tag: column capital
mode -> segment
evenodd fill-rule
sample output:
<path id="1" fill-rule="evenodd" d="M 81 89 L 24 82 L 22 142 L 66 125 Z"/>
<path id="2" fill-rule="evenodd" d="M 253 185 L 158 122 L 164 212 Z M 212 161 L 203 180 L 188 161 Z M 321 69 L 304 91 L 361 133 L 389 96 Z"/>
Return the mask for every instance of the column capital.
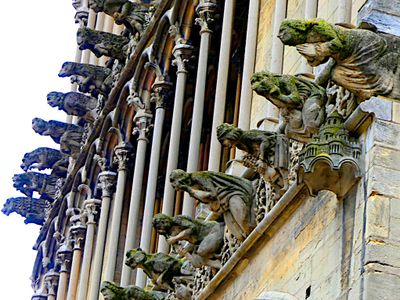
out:
<path id="1" fill-rule="evenodd" d="M 73 250 L 82 250 L 85 239 L 86 231 L 86 226 L 82 224 L 82 216 L 80 215 L 75 215 L 70 218 L 70 222 L 73 224 L 70 228 L 69 230 L 70 230 L 71 241 L 73 245 Z"/>
<path id="2" fill-rule="evenodd" d="M 171 82 L 167 81 L 155 81 L 152 86 L 152 89 L 150 101 L 156 103 L 156 109 L 160 108 L 164 108 L 166 104 L 165 102 L 167 97 L 168 92 L 170 91 L 173 85 Z"/>
<path id="3" fill-rule="evenodd" d="M 100 173 L 99 172 L 98 179 L 99 183 L 99 187 L 102 189 L 102 193 L 103 197 L 111 197 L 114 191 L 115 184 L 116 174 L 115 172 L 108 171 L 104 171 Z"/>
<path id="4" fill-rule="evenodd" d="M 65 272 L 69 272 L 70 267 L 72 259 L 72 249 L 70 243 L 70 241 L 66 240 L 59 248 L 57 252 L 57 260 L 60 265 L 60 273 Z"/>
<path id="5" fill-rule="evenodd" d="M 96 223 L 95 219 L 98 214 L 98 208 L 99 208 L 101 204 L 101 200 L 97 199 L 87 199 L 89 200 L 85 200 L 83 204 L 84 208 L 84 215 L 86 218 L 86 224 L 88 225 L 92 224 L 96 224 Z"/>
<path id="6" fill-rule="evenodd" d="M 197 13 L 199 17 L 194 20 L 196 24 L 201 26 L 200 34 L 204 33 L 205 32 L 212 33 L 212 32 L 209 27 L 213 22 L 214 24 L 214 17 L 219 8 L 218 5 L 210 0 L 202 0 L 204 1 L 200 1 L 200 2 L 196 8 L 196 13 Z"/>
<path id="7" fill-rule="evenodd" d="M 127 170 L 130 162 L 131 160 L 132 151 L 132 147 L 131 145 L 126 143 L 124 143 L 117 145 L 114 149 L 114 155 L 115 153 L 114 159 L 114 163 L 118 163 L 118 171 L 125 170 Z"/>
<path id="8" fill-rule="evenodd" d="M 193 50 L 193 46 L 187 44 L 187 40 L 183 37 L 177 25 L 171 25 L 169 29 L 169 34 L 174 38 L 175 42 L 175 46 L 172 51 L 173 55 L 174 55 L 174 59 L 172 62 L 173 65 L 177 67 L 177 74 L 182 73 L 187 73 L 187 65 L 192 54 Z"/>
<path id="9" fill-rule="evenodd" d="M 137 134 L 138 136 L 137 140 L 143 140 L 147 142 L 148 142 L 147 136 L 150 131 L 152 127 L 151 120 L 152 122 L 152 114 L 148 113 L 145 109 L 141 109 L 136 112 L 135 118 L 134 116 L 134 121 L 136 125 L 133 130 L 133 135 Z"/>
<path id="10" fill-rule="evenodd" d="M 59 278 L 59 273 L 54 271 L 52 268 L 51 270 L 46 273 L 44 277 L 45 283 L 47 290 L 47 294 L 49 295 L 56 296 L 56 292 L 58 284 Z"/>

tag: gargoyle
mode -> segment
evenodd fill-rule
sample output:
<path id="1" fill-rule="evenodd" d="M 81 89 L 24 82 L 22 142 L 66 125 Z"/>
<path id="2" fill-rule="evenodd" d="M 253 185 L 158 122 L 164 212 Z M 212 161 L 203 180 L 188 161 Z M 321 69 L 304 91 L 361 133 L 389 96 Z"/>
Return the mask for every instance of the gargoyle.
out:
<path id="1" fill-rule="evenodd" d="M 53 120 L 47 121 L 40 118 L 34 118 L 32 121 L 32 127 L 35 132 L 43 136 L 50 136 L 53 140 L 55 142 L 59 144 L 62 136 L 68 131 L 81 132 L 83 133 L 84 129 L 83 127 L 72 124 L 62 122 Z"/>
<path id="2" fill-rule="evenodd" d="M 62 153 L 69 155 L 74 159 L 76 159 L 79 155 L 81 151 L 81 148 L 83 140 L 83 131 L 79 130 L 71 130 L 64 133 L 60 140 L 60 149 Z"/>
<path id="3" fill-rule="evenodd" d="M 279 197 L 288 189 L 288 166 L 289 144 L 286 137 L 275 132 L 269 132 L 255 129 L 244 131 L 232 125 L 224 123 L 217 127 L 217 136 L 220 143 L 224 146 L 237 148 L 248 153 L 247 155 L 238 160 L 246 166 L 252 168 L 262 176 L 265 181 L 269 182 L 274 190 L 277 197 Z"/>
<path id="4" fill-rule="evenodd" d="M 101 292 L 103 295 L 105 300 L 162 300 L 166 298 L 166 294 L 161 292 L 153 291 L 146 291 L 143 289 L 133 285 L 125 287 L 120 287 L 113 283 L 108 281 L 104 281 L 101 286 Z"/>
<path id="5" fill-rule="evenodd" d="M 82 118 L 86 121 L 92 123 L 97 116 L 94 110 L 96 109 L 98 103 L 97 99 L 77 92 L 70 92 L 66 93 L 58 92 L 50 92 L 47 96 L 47 101 L 50 106 L 56 107 L 60 110 L 62 110 L 68 114 Z"/>
<path id="6" fill-rule="evenodd" d="M 106 32 L 98 31 L 84 27 L 78 29 L 77 36 L 77 42 L 80 50 L 84 50 L 88 49 L 95 54 L 96 57 L 106 56 L 117 59 L 121 62 L 124 62 L 126 55 L 126 51 L 125 47 L 129 41 L 126 37 Z"/>
<path id="7" fill-rule="evenodd" d="M 45 147 L 40 147 L 30 152 L 25 154 L 22 160 L 21 168 L 25 171 L 27 171 L 35 168 L 39 170 L 52 169 L 52 175 L 61 177 L 65 177 L 67 171 L 68 165 L 68 156 L 62 153 L 58 150 Z"/>
<path id="8" fill-rule="evenodd" d="M 221 172 L 204 171 L 189 173 L 179 169 L 171 172 L 170 177 L 171 185 L 177 190 L 181 190 L 187 192 L 190 196 L 199 201 L 208 205 L 212 211 L 223 216 L 227 227 L 237 239 L 243 241 L 254 228 L 256 224 L 254 207 L 255 203 L 255 191 L 250 181 L 246 179 L 229 175 Z"/>
<path id="9" fill-rule="evenodd" d="M 54 176 L 41 173 L 37 172 L 27 172 L 20 174 L 15 174 L 12 179 L 14 183 L 13 187 L 28 197 L 32 197 L 33 192 L 38 192 L 41 196 L 41 198 L 45 199 L 51 202 L 53 201 L 55 196 L 56 190 L 56 183 L 59 177 Z"/>
<path id="10" fill-rule="evenodd" d="M 220 262 L 217 257 L 223 244 L 224 232 L 224 225 L 225 224 L 213 221 L 205 221 L 198 219 L 195 220 L 187 216 L 181 215 L 173 217 L 163 214 L 158 214 L 153 217 L 153 225 L 157 232 L 167 238 L 167 242 L 171 245 L 177 244 L 180 241 L 186 241 L 190 243 L 191 247 L 183 249 L 184 253 L 179 253 L 185 255 L 192 264 L 195 267 L 199 268 L 205 265 L 218 269 L 222 267 Z"/>
<path id="11" fill-rule="evenodd" d="M 108 68 L 95 65 L 81 63 L 71 62 L 65 62 L 62 67 L 58 75 L 60 77 L 71 77 L 71 83 L 78 83 L 79 87 L 79 91 L 83 93 L 89 93 L 93 96 L 96 97 L 100 94 L 107 96 L 112 88 L 107 83 L 106 78 L 111 75 L 111 70 Z"/>
<path id="12" fill-rule="evenodd" d="M 366 100 L 373 96 L 380 95 L 400 99 L 400 39 L 395 36 L 377 33 L 366 29 L 353 29 L 331 24 L 321 19 L 312 19 L 310 20 L 287 20 L 283 21 L 280 28 L 279 37 L 285 45 L 296 46 L 297 51 L 306 58 L 310 65 L 317 66 L 328 61 L 329 57 L 333 59 L 335 63 L 331 65 L 331 70 L 325 74 L 326 78 L 320 78 L 316 81 L 321 84 L 331 79 L 337 84 L 355 94 L 360 101 Z"/>
<path id="13" fill-rule="evenodd" d="M 123 24 L 134 36 L 136 33 L 140 33 L 144 30 L 144 26 L 146 22 L 146 13 L 148 12 L 148 8 L 146 8 L 148 5 L 140 3 L 134 3 L 128 0 L 89 0 L 89 8 L 93 9 L 96 12 L 103 12 L 108 15 L 114 18 L 115 22 L 120 25 Z"/>
<path id="14" fill-rule="evenodd" d="M 24 224 L 28 224 L 31 223 L 39 225 L 43 225 L 45 218 L 45 210 L 49 208 L 50 206 L 49 202 L 44 199 L 36 199 L 28 197 L 16 197 L 7 199 L 3 207 L 2 212 L 7 216 L 14 212 L 20 215 L 25 218 Z"/>
<path id="15" fill-rule="evenodd" d="M 126 254 L 127 259 L 125 263 L 133 269 L 138 267 L 143 269 L 144 273 L 151 279 L 157 290 L 163 291 L 172 290 L 174 289 L 174 287 L 172 279 L 176 276 L 188 276 L 180 272 L 183 264 L 183 259 L 177 259 L 169 255 L 163 253 L 151 254 L 147 254 L 139 248 L 128 251 Z"/>
<path id="16" fill-rule="evenodd" d="M 298 76 L 273 74 L 267 71 L 263 71 L 254 74 L 251 80 L 253 90 L 258 94 L 262 96 L 279 108 L 281 117 L 280 132 L 285 133 L 288 137 L 303 143 L 308 142 L 313 134 L 317 132 L 319 128 L 325 120 L 325 106 L 327 99 L 326 92 L 324 88 L 308 80 L 302 78 Z"/>

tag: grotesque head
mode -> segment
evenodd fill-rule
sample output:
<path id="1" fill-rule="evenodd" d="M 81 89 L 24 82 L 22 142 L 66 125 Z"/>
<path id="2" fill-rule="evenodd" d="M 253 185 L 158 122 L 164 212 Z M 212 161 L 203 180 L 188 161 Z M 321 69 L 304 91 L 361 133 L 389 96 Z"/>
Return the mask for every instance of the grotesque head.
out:
<path id="1" fill-rule="evenodd" d="M 47 100 L 48 104 L 52 107 L 62 107 L 64 102 L 65 94 L 60 92 L 49 92 L 47 96 Z"/>
<path id="2" fill-rule="evenodd" d="M 64 62 L 60 71 L 58 75 L 60 77 L 68 77 L 74 75 L 75 75 L 76 67 L 80 64 L 73 62 Z"/>
<path id="3" fill-rule="evenodd" d="M 266 71 L 261 71 L 263 72 L 258 72 L 253 75 L 251 79 L 252 88 L 257 94 L 265 96 L 271 95 L 278 94 L 281 92 L 281 88 L 278 80 L 276 75 L 273 73 Z"/>
<path id="4" fill-rule="evenodd" d="M 164 235 L 168 233 L 170 229 L 173 225 L 173 218 L 167 215 L 163 214 L 158 214 L 153 217 L 153 221 L 152 222 L 154 227 L 159 234 Z"/>
<path id="5" fill-rule="evenodd" d="M 170 182 L 172 186 L 176 189 L 179 189 L 183 187 L 184 186 L 191 186 L 191 182 L 192 182 L 191 178 L 191 174 L 184 171 L 180 169 L 175 169 L 177 170 L 172 171 L 170 175 Z"/>
<path id="6" fill-rule="evenodd" d="M 15 198 L 11 198 L 7 199 L 1 211 L 3 211 L 1 212 L 8 216 L 9 215 L 13 212 L 14 212 L 14 204 Z"/>
<path id="7" fill-rule="evenodd" d="M 233 125 L 225 123 L 223 123 L 217 127 L 217 137 L 219 141 L 223 146 L 230 147 L 234 147 L 240 138 L 242 136 L 243 132 L 240 128 L 238 128 Z"/>
<path id="8" fill-rule="evenodd" d="M 34 118 L 32 121 L 32 128 L 36 133 L 41 134 L 47 130 L 47 122 L 40 118 Z"/>
<path id="9" fill-rule="evenodd" d="M 123 288 L 118 286 L 113 283 L 108 281 L 104 281 L 101 285 L 101 292 L 103 295 L 105 300 L 120 299 L 124 294 L 124 290 Z"/>
<path id="10" fill-rule="evenodd" d="M 144 263 L 147 259 L 147 254 L 139 248 L 135 249 L 133 249 L 127 252 L 126 255 L 127 259 L 126 260 L 126 265 L 134 269 L 135 268 L 139 265 Z"/>
<path id="11" fill-rule="evenodd" d="M 35 162 L 36 155 L 35 157 L 31 152 L 25 154 L 22 160 L 22 164 L 20 166 L 25 172 L 29 170 L 31 165 Z"/>

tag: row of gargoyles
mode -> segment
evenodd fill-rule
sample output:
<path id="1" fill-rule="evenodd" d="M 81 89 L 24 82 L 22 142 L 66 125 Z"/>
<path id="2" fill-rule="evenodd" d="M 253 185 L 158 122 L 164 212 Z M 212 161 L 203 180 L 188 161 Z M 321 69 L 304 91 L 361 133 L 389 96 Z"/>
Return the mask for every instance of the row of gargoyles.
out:
<path id="1" fill-rule="evenodd" d="M 364 29 L 346 28 L 317 19 L 309 20 L 286 20 L 282 22 L 278 36 L 285 45 L 296 46 L 297 51 L 304 57 L 311 66 L 316 66 L 330 61 L 322 73 L 313 81 L 302 75 L 295 76 L 274 74 L 266 71 L 254 74 L 251 81 L 254 90 L 280 109 L 280 125 L 279 132 L 285 133 L 288 137 L 303 143 L 309 142 L 313 134 L 317 132 L 325 120 L 328 99 L 325 87 L 329 80 L 355 95 L 358 102 L 380 95 L 400 100 L 400 55 L 398 51 L 400 47 L 400 41 L 399 37 L 379 33 Z"/>

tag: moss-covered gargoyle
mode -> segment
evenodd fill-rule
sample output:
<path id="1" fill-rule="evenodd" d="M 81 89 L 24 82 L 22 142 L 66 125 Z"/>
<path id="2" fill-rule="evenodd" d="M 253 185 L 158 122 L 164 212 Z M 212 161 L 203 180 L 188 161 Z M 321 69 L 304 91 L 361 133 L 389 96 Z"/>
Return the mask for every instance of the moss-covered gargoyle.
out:
<path id="1" fill-rule="evenodd" d="M 223 243 L 224 233 L 224 224 L 214 221 L 208 221 L 197 219 L 193 219 L 187 216 L 181 215 L 173 217 L 163 214 L 158 214 L 153 217 L 153 225 L 157 232 L 167 238 L 167 242 L 171 245 L 175 245 L 181 241 L 185 241 L 189 242 L 189 245 L 184 245 L 180 254 L 185 256 L 192 264 L 195 267 L 199 268 L 205 265 L 207 265 L 217 269 L 221 268 L 221 263 L 218 258 Z"/>
<path id="2" fill-rule="evenodd" d="M 277 196 L 281 195 L 288 189 L 288 162 L 289 148 L 288 139 L 283 135 L 275 132 L 271 132 L 253 129 L 245 131 L 238 128 L 233 125 L 224 123 L 217 127 L 217 135 L 218 139 L 223 146 L 231 147 L 235 147 L 248 153 L 243 157 L 238 159 L 243 165 L 253 169 L 261 175 L 265 181 L 269 182 L 273 188 Z"/>
<path id="3" fill-rule="evenodd" d="M 211 211 L 224 217 L 225 223 L 228 228 L 235 237 L 240 240 L 244 240 L 255 227 L 255 210 L 254 212 L 255 191 L 252 184 L 249 180 L 219 172 L 204 171 L 189 173 L 179 169 L 171 172 L 170 177 L 171 185 L 177 190 L 181 190 L 187 192 L 190 196 L 199 201 L 208 205 Z"/>
<path id="4" fill-rule="evenodd" d="M 180 272 L 183 264 L 183 259 L 177 259 L 169 255 L 162 253 L 152 254 L 148 254 L 139 248 L 128 251 L 126 254 L 126 264 L 133 269 L 138 267 L 142 269 L 146 275 L 150 278 L 155 286 L 155 290 L 165 291 L 174 289 L 173 278 L 175 277 L 188 276 Z"/>
<path id="5" fill-rule="evenodd" d="M 361 102 L 373 96 L 382 95 L 400 100 L 400 39 L 393 35 L 377 33 L 370 30 L 356 28 L 351 29 L 329 23 L 320 19 L 312 19 L 308 20 L 286 20 L 282 22 L 278 36 L 285 45 L 296 46 L 297 51 L 306 58 L 311 67 L 327 62 L 330 57 L 335 61 L 326 79 L 331 79 L 336 83 L 356 95 Z M 325 80 L 320 79 L 321 83 Z"/>
<path id="6" fill-rule="evenodd" d="M 102 282 L 101 291 L 103 295 L 105 300 L 162 300 L 166 298 L 166 294 L 161 292 L 153 291 L 145 291 L 144 289 L 134 286 L 120 287 L 113 283 L 108 281 Z"/>
<path id="7" fill-rule="evenodd" d="M 264 97 L 280 109 L 280 132 L 284 133 L 290 138 L 305 143 L 309 141 L 314 133 L 318 132 L 319 127 L 322 125 L 325 119 L 325 107 L 327 100 L 326 92 L 324 88 L 309 80 L 305 79 L 300 76 L 286 75 L 275 74 L 267 71 L 263 71 L 254 74 L 251 80 L 253 90 L 258 94 Z"/>

